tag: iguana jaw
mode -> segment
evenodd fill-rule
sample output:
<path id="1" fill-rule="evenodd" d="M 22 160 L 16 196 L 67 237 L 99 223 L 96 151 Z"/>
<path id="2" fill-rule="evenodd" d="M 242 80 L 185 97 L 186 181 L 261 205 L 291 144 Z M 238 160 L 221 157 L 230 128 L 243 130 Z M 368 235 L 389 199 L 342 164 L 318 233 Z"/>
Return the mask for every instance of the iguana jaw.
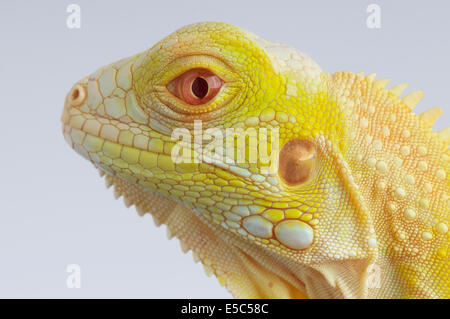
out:
<path id="1" fill-rule="evenodd" d="M 147 213 L 151 215 L 156 226 L 165 225 L 169 239 L 175 237 L 179 239 L 181 248 L 184 253 L 191 251 L 195 262 L 200 261 L 203 265 L 205 272 L 208 276 L 215 275 L 221 285 L 225 286 L 235 298 L 361 298 L 365 297 L 367 292 L 364 286 L 364 280 L 359 280 L 355 273 L 364 272 L 368 265 L 367 260 L 354 259 L 347 264 L 345 261 L 324 263 L 308 266 L 294 263 L 290 260 L 230 232 L 217 225 L 206 220 L 186 207 L 117 176 L 111 175 L 100 170 L 100 175 L 104 176 L 107 188 L 114 186 L 114 195 L 116 199 L 122 197 L 124 202 L 127 207 L 134 205 L 141 217 Z"/>

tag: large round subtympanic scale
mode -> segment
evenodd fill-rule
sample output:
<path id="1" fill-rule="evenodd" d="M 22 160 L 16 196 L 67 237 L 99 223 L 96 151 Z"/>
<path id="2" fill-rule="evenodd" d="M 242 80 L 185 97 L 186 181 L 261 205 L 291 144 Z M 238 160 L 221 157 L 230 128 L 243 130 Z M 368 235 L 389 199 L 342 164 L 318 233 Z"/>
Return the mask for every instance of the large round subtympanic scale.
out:
<path id="1" fill-rule="evenodd" d="M 258 215 L 253 215 L 244 219 L 243 223 L 243 227 L 251 234 L 260 238 L 270 238 L 272 235 L 272 227 L 273 227 L 272 223 L 262 217 Z"/>
<path id="2" fill-rule="evenodd" d="M 314 237 L 314 232 L 312 227 L 305 223 L 301 221 L 297 220 L 284 220 L 276 225 L 275 230 L 275 235 L 279 242 L 288 247 L 292 249 L 298 250 L 308 248 L 312 244 Z"/>

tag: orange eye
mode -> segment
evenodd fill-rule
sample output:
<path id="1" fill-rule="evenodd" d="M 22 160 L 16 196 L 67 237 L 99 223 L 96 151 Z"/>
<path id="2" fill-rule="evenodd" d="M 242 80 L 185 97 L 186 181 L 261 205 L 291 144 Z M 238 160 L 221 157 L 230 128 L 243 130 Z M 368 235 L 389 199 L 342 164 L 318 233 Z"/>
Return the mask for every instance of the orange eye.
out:
<path id="1" fill-rule="evenodd" d="M 216 96 L 223 84 L 223 82 L 217 75 L 206 69 L 195 68 L 197 69 L 192 69 L 182 74 L 168 83 L 166 87 L 174 95 L 185 102 L 191 105 L 199 105 L 207 103 Z"/>

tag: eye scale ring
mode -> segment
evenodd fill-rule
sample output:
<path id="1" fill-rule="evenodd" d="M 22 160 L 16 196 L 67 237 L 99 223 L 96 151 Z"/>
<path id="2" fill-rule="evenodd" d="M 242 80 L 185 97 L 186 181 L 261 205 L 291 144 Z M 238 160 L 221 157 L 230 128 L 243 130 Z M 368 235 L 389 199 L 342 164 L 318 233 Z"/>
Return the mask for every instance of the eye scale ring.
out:
<path id="1" fill-rule="evenodd" d="M 196 68 L 187 71 L 170 81 L 166 86 L 167 90 L 176 96 L 176 97 L 190 105 L 195 106 L 205 104 L 211 100 L 217 95 L 223 84 L 223 82 L 216 74 L 206 69 Z"/>

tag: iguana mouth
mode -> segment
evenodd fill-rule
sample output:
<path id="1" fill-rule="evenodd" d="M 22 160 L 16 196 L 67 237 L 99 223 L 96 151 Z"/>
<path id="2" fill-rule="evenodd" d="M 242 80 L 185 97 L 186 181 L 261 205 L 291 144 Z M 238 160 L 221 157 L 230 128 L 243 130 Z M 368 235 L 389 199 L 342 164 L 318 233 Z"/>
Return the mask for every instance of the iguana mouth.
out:
<path id="1" fill-rule="evenodd" d="M 128 147 L 114 141 L 91 134 L 83 130 L 78 129 L 69 125 L 63 125 L 63 133 L 68 144 L 78 153 L 90 161 L 95 165 L 100 167 L 104 170 L 111 174 L 116 174 L 116 172 L 110 168 L 111 161 L 103 162 L 102 157 L 104 158 L 104 155 L 113 156 L 123 160 L 128 160 L 127 155 L 122 155 L 122 151 Z M 146 156 L 161 157 L 162 162 L 170 160 L 170 156 L 162 153 L 149 151 L 144 149 L 132 148 L 139 153 L 137 156 L 141 156 L 146 157 Z M 146 176 L 150 177 L 153 175 L 149 172 L 147 172 Z"/>

